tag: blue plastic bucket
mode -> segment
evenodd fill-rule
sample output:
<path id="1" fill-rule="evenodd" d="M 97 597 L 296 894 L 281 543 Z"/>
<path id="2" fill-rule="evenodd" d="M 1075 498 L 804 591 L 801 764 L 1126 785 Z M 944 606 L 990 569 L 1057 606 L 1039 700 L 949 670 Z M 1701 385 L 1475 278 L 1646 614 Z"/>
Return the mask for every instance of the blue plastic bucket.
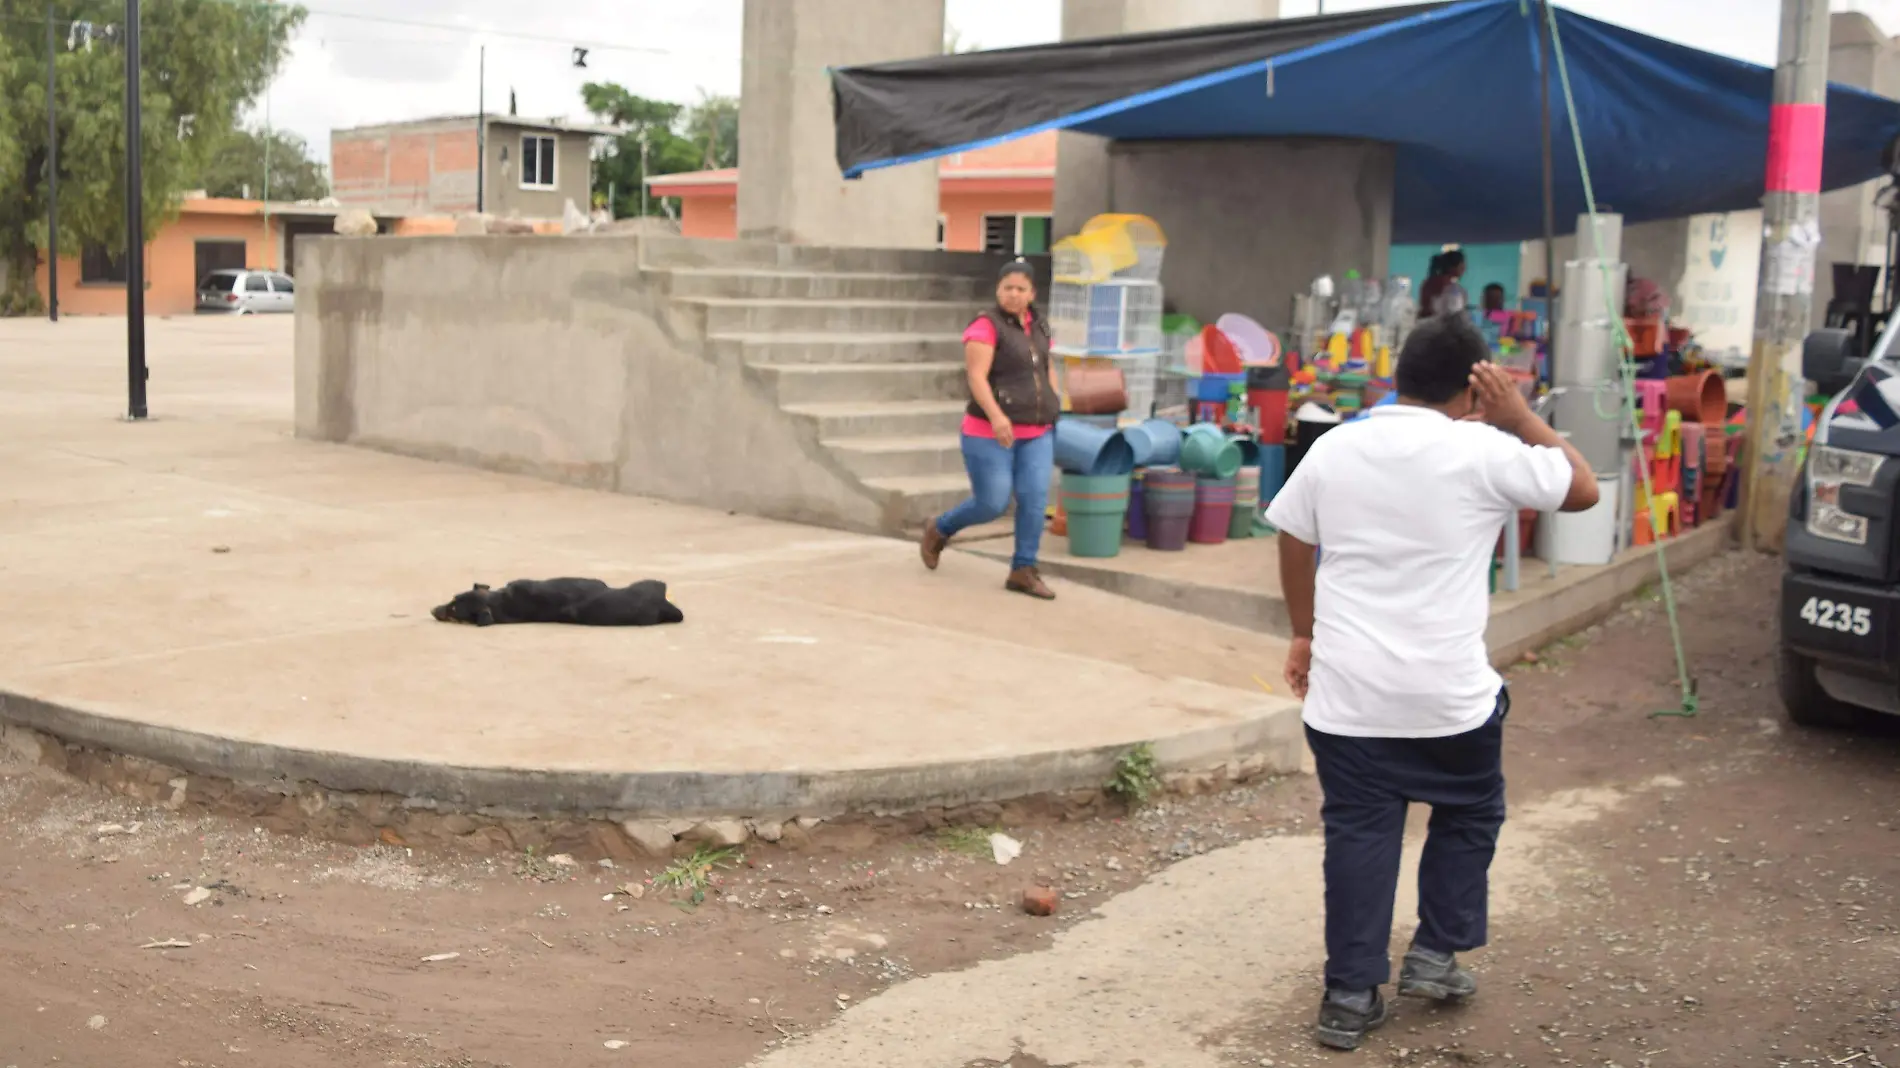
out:
<path id="1" fill-rule="evenodd" d="M 1055 427 L 1055 462 L 1062 471 L 1073 474 L 1098 476 L 1131 474 L 1135 468 L 1134 451 L 1120 431 L 1094 425 L 1064 416 Z"/>
<path id="2" fill-rule="evenodd" d="M 1259 502 L 1262 507 L 1271 502 L 1284 484 L 1285 478 L 1286 450 L 1283 445 L 1262 445 L 1259 449 L 1260 478 L 1259 483 Z"/>
<path id="3" fill-rule="evenodd" d="M 1165 420 L 1151 419 L 1123 429 L 1122 434 L 1134 451 L 1134 462 L 1137 467 L 1172 466 L 1178 461 L 1183 433 L 1178 426 Z"/>

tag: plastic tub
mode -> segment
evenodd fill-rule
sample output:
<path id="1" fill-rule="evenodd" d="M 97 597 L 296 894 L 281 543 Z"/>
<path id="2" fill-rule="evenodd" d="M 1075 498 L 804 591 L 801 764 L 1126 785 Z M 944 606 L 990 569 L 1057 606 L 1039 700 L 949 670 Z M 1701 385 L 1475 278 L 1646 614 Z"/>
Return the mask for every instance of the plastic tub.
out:
<path id="1" fill-rule="evenodd" d="M 1183 433 L 1178 426 L 1165 420 L 1151 419 L 1123 429 L 1121 434 L 1133 449 L 1135 467 L 1171 466 L 1178 463 Z"/>
<path id="2" fill-rule="evenodd" d="M 1135 467 L 1133 450 L 1119 430 L 1096 426 L 1070 418 L 1062 418 L 1056 425 L 1055 458 L 1057 467 L 1068 473 L 1098 476 L 1131 474 Z"/>
<path id="3" fill-rule="evenodd" d="M 1684 419 L 1702 423 L 1706 426 L 1721 426 L 1727 422 L 1727 392 L 1721 375 L 1712 369 L 1687 375 L 1672 376 L 1666 380 L 1667 409 L 1681 413 Z"/>
<path id="4" fill-rule="evenodd" d="M 1068 520 L 1068 538 L 1070 555 L 1083 558 L 1106 558 L 1116 556 L 1120 550 L 1124 518 L 1128 506 L 1131 480 L 1129 475 L 1096 476 L 1064 474 L 1061 481 L 1061 498 Z"/>
<path id="5" fill-rule="evenodd" d="M 1211 424 L 1195 424 L 1184 437 L 1180 452 L 1180 464 L 1183 469 L 1195 474 L 1223 478 L 1232 478 L 1242 465 L 1242 454 L 1238 445 L 1227 437 L 1218 427 Z"/>
<path id="6" fill-rule="evenodd" d="M 1284 483 L 1286 472 L 1286 448 L 1282 445 L 1262 444 L 1260 452 L 1259 500 L 1263 505 L 1270 504 Z"/>
<path id="7" fill-rule="evenodd" d="M 1203 477 L 1197 481 L 1194 508 L 1188 540 L 1202 544 L 1220 544 L 1228 538 L 1235 498 L 1235 479 L 1231 476 L 1214 478 Z"/>

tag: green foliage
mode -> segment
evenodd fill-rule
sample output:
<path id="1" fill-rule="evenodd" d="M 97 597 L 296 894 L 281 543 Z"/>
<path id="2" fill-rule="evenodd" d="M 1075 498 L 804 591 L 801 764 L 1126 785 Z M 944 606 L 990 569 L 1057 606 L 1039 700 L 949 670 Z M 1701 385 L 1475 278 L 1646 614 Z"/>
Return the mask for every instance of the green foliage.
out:
<path id="1" fill-rule="evenodd" d="M 582 88 L 583 103 L 597 119 L 624 128 L 595 163 L 594 186 L 595 201 L 604 204 L 610 190 L 614 199 L 613 214 L 618 218 L 643 214 L 642 184 L 645 176 L 671 174 L 738 165 L 738 102 L 732 98 L 703 94 L 699 103 L 690 106 L 640 97 L 613 83 L 586 83 Z M 662 214 L 659 201 L 646 201 L 645 214 Z"/>
<path id="2" fill-rule="evenodd" d="M 735 848 L 717 848 L 701 846 L 689 857 L 676 861 L 664 869 L 655 879 L 655 885 L 660 888 L 680 890 L 687 893 L 690 904 L 695 906 L 703 903 L 709 890 L 718 882 L 718 870 L 731 867 L 744 859 L 741 851 Z"/>
<path id="3" fill-rule="evenodd" d="M 292 36 L 306 14 L 300 7 L 247 0 L 161 0 L 144 5 L 142 21 L 142 139 L 143 201 L 147 239 L 175 212 L 180 197 L 231 133 L 243 109 L 260 95 L 286 56 Z M 61 251 L 72 255 L 88 244 L 124 245 L 124 52 L 116 42 L 95 39 L 88 47 L 68 48 L 70 23 L 84 20 L 102 28 L 122 18 L 123 6 L 106 0 L 54 0 L 59 155 Z M 9 264 L 9 294 L 0 295 L 0 312 L 38 302 L 31 295 L 39 245 L 46 239 L 47 181 L 46 4 L 41 0 L 0 0 L 0 191 L 0 256 Z"/>
<path id="4" fill-rule="evenodd" d="M 281 130 L 269 131 L 240 128 L 227 132 L 218 146 L 203 160 L 191 186 L 204 189 L 212 197 L 264 199 L 266 192 L 272 201 L 319 200 L 329 195 L 330 185 L 326 166 L 310 157 L 307 145 L 300 136 Z M 265 182 L 267 156 L 269 182 Z"/>
<path id="5" fill-rule="evenodd" d="M 1106 787 L 1107 792 L 1121 800 L 1131 809 L 1142 807 L 1160 787 L 1159 768 L 1151 745 L 1142 743 L 1125 752 L 1117 761 L 1113 775 Z"/>

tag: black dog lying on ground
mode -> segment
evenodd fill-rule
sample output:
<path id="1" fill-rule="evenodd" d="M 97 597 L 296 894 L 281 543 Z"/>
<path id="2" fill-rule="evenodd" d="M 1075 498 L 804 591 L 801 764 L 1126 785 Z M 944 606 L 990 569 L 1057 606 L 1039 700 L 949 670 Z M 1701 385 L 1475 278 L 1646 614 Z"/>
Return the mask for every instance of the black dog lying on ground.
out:
<path id="1" fill-rule="evenodd" d="M 552 580 L 516 580 L 497 590 L 479 583 L 431 611 L 437 621 L 487 626 L 496 624 L 555 623 L 589 626 L 648 626 L 683 622 L 683 612 L 667 600 L 665 583 L 648 579 L 617 589 L 598 579 L 561 578 Z"/>

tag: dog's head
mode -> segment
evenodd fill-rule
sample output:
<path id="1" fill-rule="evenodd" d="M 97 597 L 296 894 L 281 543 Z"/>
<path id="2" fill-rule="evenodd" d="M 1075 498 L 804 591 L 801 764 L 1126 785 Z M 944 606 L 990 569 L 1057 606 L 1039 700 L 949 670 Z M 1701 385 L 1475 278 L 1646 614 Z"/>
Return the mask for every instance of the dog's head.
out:
<path id="1" fill-rule="evenodd" d="M 493 613 L 487 602 L 490 590 L 488 585 L 477 583 L 468 591 L 454 595 L 450 602 L 432 609 L 432 615 L 437 621 L 487 626 L 494 622 Z"/>

